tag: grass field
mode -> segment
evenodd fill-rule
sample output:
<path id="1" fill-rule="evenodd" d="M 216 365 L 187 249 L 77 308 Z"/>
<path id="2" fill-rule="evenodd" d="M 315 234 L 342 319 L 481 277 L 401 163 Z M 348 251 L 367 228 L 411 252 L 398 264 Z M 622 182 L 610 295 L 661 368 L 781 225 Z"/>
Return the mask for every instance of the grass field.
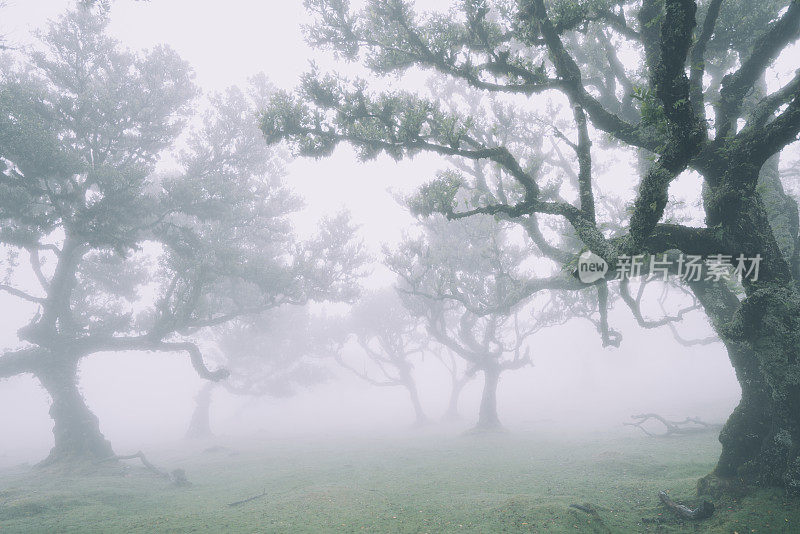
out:
<path id="1" fill-rule="evenodd" d="M 118 472 L 83 477 L 56 475 L 31 468 L 0 471 L 0 532 L 363 532 L 800 532 L 800 501 L 787 499 L 777 492 L 758 492 L 737 500 L 718 502 L 715 516 L 699 524 L 680 523 L 658 504 L 657 491 L 667 489 L 674 498 L 695 504 L 695 480 L 710 470 L 720 449 L 713 433 L 666 439 L 640 437 L 546 438 L 536 434 L 511 433 L 496 435 L 418 435 L 413 437 L 293 442 L 285 441 L 221 447 L 193 454 L 164 451 L 148 453 L 152 462 L 166 468 L 183 467 L 192 485 L 178 488 L 133 464 L 123 476 Z M 232 508 L 227 504 L 264 492 L 265 496 Z M 589 503 L 598 513 L 588 514 L 569 505 Z"/>

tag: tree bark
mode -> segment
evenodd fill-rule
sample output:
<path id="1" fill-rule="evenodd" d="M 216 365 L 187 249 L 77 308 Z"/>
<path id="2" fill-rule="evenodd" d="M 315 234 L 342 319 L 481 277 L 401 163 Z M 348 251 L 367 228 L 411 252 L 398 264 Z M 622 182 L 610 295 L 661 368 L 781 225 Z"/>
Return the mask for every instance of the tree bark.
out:
<path id="1" fill-rule="evenodd" d="M 745 352 L 743 362 L 736 362 L 737 374 L 748 377 L 760 372 L 760 379 L 744 379 L 742 402 L 720 435 L 723 451 L 716 474 L 724 477 L 737 476 L 747 483 L 782 486 L 792 493 L 800 493 L 800 296 L 796 289 L 772 285 L 760 289 L 744 301 L 732 328 L 734 336 L 744 339 L 754 358 Z"/>
<path id="2" fill-rule="evenodd" d="M 115 455 L 110 443 L 106 440 L 99 428 L 99 421 L 86 404 L 78 386 L 77 373 L 78 359 L 66 357 L 47 358 L 46 364 L 40 365 L 34 373 L 51 398 L 51 406 L 49 412 L 54 423 L 53 432 L 55 444 L 49 455 L 40 465 L 45 466 L 55 464 L 77 464 L 102 460 Z"/>
<path id="3" fill-rule="evenodd" d="M 208 381 L 204 384 L 197 395 L 195 401 L 195 408 L 185 437 L 188 439 L 197 440 L 207 439 L 213 437 L 213 433 L 210 426 L 210 409 L 213 391 L 217 383 Z"/>
<path id="4" fill-rule="evenodd" d="M 714 474 L 723 478 L 729 479 L 747 475 L 746 470 L 755 468 L 763 445 L 767 440 L 770 433 L 773 404 L 769 390 L 758 366 L 758 357 L 744 344 L 728 343 L 728 351 L 739 381 L 742 392 L 740 402 L 722 429 L 719 438 L 723 448 Z"/>
<path id="5" fill-rule="evenodd" d="M 497 390 L 501 369 L 496 364 L 483 368 L 484 380 L 484 385 L 476 430 L 497 430 L 502 428 L 497 412 Z"/>
<path id="6" fill-rule="evenodd" d="M 739 299 L 724 283 L 693 282 L 689 284 L 724 343 L 741 389 L 741 399 L 720 433 L 719 440 L 722 445 L 722 451 L 715 470 L 699 482 L 700 493 L 717 493 L 717 484 L 722 490 L 732 482 L 741 485 L 744 481 L 741 474 L 747 464 L 754 470 L 763 444 L 770 432 L 772 401 L 764 376 L 758 364 L 758 357 L 747 343 L 731 340 L 726 335 L 726 329 L 740 305 Z"/>
<path id="7" fill-rule="evenodd" d="M 415 425 L 419 426 L 425 424 L 428 420 L 425 414 L 420 400 L 417 386 L 411 373 L 411 369 L 406 369 L 400 368 L 400 374 L 403 385 L 409 393 L 409 396 L 414 409 L 415 417 Z"/>
<path id="8" fill-rule="evenodd" d="M 730 425 L 722 433 L 723 448 L 722 463 L 717 474 L 721 476 L 738 476 L 747 483 L 783 486 L 791 493 L 800 493 L 800 287 L 794 278 L 788 257 L 792 252 L 792 244 L 780 238 L 787 233 L 797 235 L 796 223 L 781 224 L 775 214 L 786 213 L 796 220 L 797 206 L 769 199 L 768 191 L 775 191 L 781 182 L 761 180 L 762 188 L 734 196 L 733 202 L 743 208 L 740 216 L 730 223 L 723 217 L 724 227 L 749 256 L 761 253 L 763 260 L 758 281 L 744 280 L 746 296 L 725 331 L 725 338 L 744 345 L 747 349 L 733 354 L 742 356 L 741 360 L 732 360 L 743 381 L 743 407 L 734 414 Z M 774 162 L 769 163 L 755 172 L 774 170 Z M 742 442 L 757 441 L 758 446 L 743 447 Z M 728 179 L 738 178 L 737 170 L 732 170 Z M 748 172 L 748 165 L 740 165 L 741 172 Z M 779 208 L 770 218 L 768 209 Z M 737 424 L 745 429 L 734 431 Z"/>
<path id="9" fill-rule="evenodd" d="M 713 473 L 699 482 L 698 490 L 705 492 L 724 489 L 732 483 L 739 485 L 778 485 L 793 493 L 800 493 L 800 290 L 786 255 L 793 254 L 792 243 L 786 236 L 796 235 L 797 229 L 790 217 L 782 224 L 776 215 L 782 212 L 796 218 L 796 207 L 779 201 L 780 194 L 769 194 L 779 182 L 764 179 L 760 192 L 746 187 L 733 192 L 728 184 L 711 193 L 706 200 L 709 224 L 720 224 L 725 234 L 748 257 L 763 256 L 758 281 L 743 280 L 746 296 L 742 302 L 725 295 L 725 313 L 719 313 L 714 295 L 694 289 L 726 346 L 742 390 L 741 401 L 721 432 L 720 438 L 723 448 L 718 465 Z M 744 162 L 725 177 L 728 183 L 747 183 L 746 177 L 736 172 L 759 172 Z M 774 171 L 775 161 L 766 164 L 765 174 Z"/>

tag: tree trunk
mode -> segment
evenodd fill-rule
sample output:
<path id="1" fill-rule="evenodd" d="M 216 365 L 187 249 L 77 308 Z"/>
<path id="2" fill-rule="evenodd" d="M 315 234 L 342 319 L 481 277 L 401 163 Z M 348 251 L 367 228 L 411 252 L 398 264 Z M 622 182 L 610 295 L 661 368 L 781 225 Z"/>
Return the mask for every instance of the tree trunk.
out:
<path id="1" fill-rule="evenodd" d="M 192 417 L 185 437 L 188 439 L 199 440 L 212 438 L 213 436 L 210 425 L 210 409 L 213 391 L 217 383 L 209 381 L 204 384 L 197 395 L 195 400 L 196 402 Z"/>
<path id="2" fill-rule="evenodd" d="M 460 379 L 457 377 L 453 377 L 448 405 L 448 407 L 443 417 L 443 421 L 456 421 L 460 420 L 460 416 L 458 406 L 461 392 L 466 383 L 466 379 Z"/>
<path id="3" fill-rule="evenodd" d="M 420 401 L 417 387 L 410 369 L 400 369 L 400 375 L 404 386 L 408 392 L 415 412 L 415 425 L 418 426 L 424 425 L 428 420 L 425 414 Z"/>
<path id="4" fill-rule="evenodd" d="M 719 435 L 723 450 L 715 471 L 700 482 L 698 489 L 702 491 L 731 483 L 781 486 L 794 493 L 800 493 L 800 287 L 793 277 L 792 260 L 798 232 L 796 204 L 787 201 L 778 178 L 777 157 L 759 164 L 759 154 L 750 153 L 744 145 L 733 154 L 724 172 L 710 181 L 715 184 L 704 191 L 707 226 L 720 228 L 721 235 L 738 252 L 749 258 L 761 257 L 758 280 L 743 279 L 746 299 L 726 306 L 725 317 L 716 317 L 714 302 L 706 302 L 698 295 L 726 345 L 742 389 L 742 400 Z"/>
<path id="5" fill-rule="evenodd" d="M 484 385 L 479 413 L 479 418 L 476 426 L 476 430 L 488 431 L 501 429 L 502 427 L 497 414 L 497 389 L 501 370 L 499 366 L 493 365 L 483 369 L 484 379 Z"/>
<path id="6" fill-rule="evenodd" d="M 55 444 L 48 457 L 39 465 L 66 464 L 75 464 L 106 459 L 114 455 L 110 442 L 106 440 L 99 428 L 99 421 L 86 404 L 77 384 L 77 376 L 78 358 L 50 358 L 36 370 L 35 375 L 48 393 L 51 399 L 51 407 L 49 412 L 54 423 L 53 432 Z"/>
<path id="7" fill-rule="evenodd" d="M 724 284 L 701 283 L 691 284 L 693 292 L 704 307 L 715 328 L 724 342 L 742 390 L 740 403 L 729 418 L 720 434 L 722 450 L 716 469 L 700 481 L 698 488 L 701 493 L 712 493 L 750 484 L 783 486 L 792 491 L 800 491 L 800 462 L 798 455 L 800 440 L 800 379 L 798 366 L 800 345 L 798 334 L 800 330 L 800 301 L 795 290 L 776 287 L 758 290 L 742 303 Z"/>
<path id="8" fill-rule="evenodd" d="M 768 285 L 756 291 L 744 301 L 732 327 L 733 335 L 744 339 L 755 357 L 737 365 L 737 373 L 761 376 L 743 386 L 742 403 L 722 432 L 723 453 L 716 474 L 723 476 L 736 476 L 748 483 L 783 486 L 792 493 L 800 493 L 800 294 L 794 289 Z"/>

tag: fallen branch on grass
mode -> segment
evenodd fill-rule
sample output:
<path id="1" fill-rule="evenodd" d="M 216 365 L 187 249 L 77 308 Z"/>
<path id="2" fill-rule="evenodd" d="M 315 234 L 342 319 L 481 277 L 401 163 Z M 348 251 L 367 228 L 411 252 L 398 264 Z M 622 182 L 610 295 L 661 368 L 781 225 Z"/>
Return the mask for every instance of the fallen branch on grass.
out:
<path id="1" fill-rule="evenodd" d="M 681 421 L 670 421 L 658 414 L 652 413 L 646 414 L 634 415 L 630 417 L 636 421 L 632 422 L 625 422 L 624 425 L 637 427 L 649 436 L 685 435 L 704 431 L 721 429 L 721 425 L 707 423 L 696 417 L 688 417 Z M 666 428 L 665 433 L 654 433 L 649 431 L 643 425 L 650 420 L 654 420 L 663 424 Z"/>
<path id="2" fill-rule="evenodd" d="M 662 503 L 669 509 L 682 518 L 692 520 L 703 520 L 711 517 L 715 509 L 714 504 L 708 501 L 703 501 L 702 504 L 695 509 L 692 509 L 684 505 L 679 504 L 671 499 L 668 495 L 666 491 L 659 491 L 659 497 Z"/>
<path id="3" fill-rule="evenodd" d="M 234 507 L 251 502 L 260 498 L 267 496 L 267 491 L 265 490 L 260 494 L 256 495 L 242 500 L 233 502 L 228 504 L 229 507 Z"/>
<path id="4" fill-rule="evenodd" d="M 136 453 L 129 455 L 118 455 L 112 456 L 98 462 L 116 461 L 138 459 L 140 460 L 145 468 L 157 475 L 170 481 L 177 486 L 184 486 L 189 484 L 188 479 L 187 481 L 185 470 L 181 469 L 176 469 L 170 472 L 163 471 L 150 462 L 141 450 Z"/>

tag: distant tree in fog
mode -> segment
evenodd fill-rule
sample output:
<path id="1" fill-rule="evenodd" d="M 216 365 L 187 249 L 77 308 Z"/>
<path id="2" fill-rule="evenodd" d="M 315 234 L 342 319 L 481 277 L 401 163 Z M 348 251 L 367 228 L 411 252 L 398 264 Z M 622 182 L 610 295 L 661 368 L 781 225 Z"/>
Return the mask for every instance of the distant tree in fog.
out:
<path id="1" fill-rule="evenodd" d="M 285 305 L 257 315 L 241 318 L 222 326 L 213 335 L 217 362 L 231 373 L 226 379 L 219 382 L 209 382 L 201 388 L 187 434 L 189 438 L 207 438 L 212 436 L 209 413 L 213 391 L 219 389 L 241 396 L 283 398 L 293 396 L 300 387 L 318 384 L 329 378 L 330 372 L 321 359 L 325 352 L 326 342 L 324 329 L 319 328 L 320 318 L 312 316 L 306 306 Z"/>
<path id="2" fill-rule="evenodd" d="M 32 373 L 50 395 L 55 445 L 46 463 L 94 460 L 113 455 L 78 387 L 77 374 L 81 359 L 100 352 L 143 351 L 186 353 L 200 376 L 213 381 L 228 377 L 227 369 L 209 370 L 194 339 L 205 329 L 289 303 L 304 303 L 311 299 L 350 299 L 355 293 L 353 281 L 362 257 L 349 220 L 344 214 L 326 221 L 316 236 L 302 243 L 294 236 L 288 217 L 302 205 L 282 182 L 284 154 L 265 147 L 254 116 L 270 92 L 262 76 L 248 92 L 234 88 L 211 99 L 211 108 L 189 135 L 174 172 L 156 175 L 153 168 L 164 150 L 172 147 L 184 128 L 197 92 L 189 66 L 167 47 L 161 46 L 140 54 L 124 50 L 105 31 L 108 20 L 102 12 L 76 8 L 59 18 L 42 36 L 41 45 L 20 55 L 16 65 L 0 75 L 0 241 L 8 255 L 1 290 L 31 305 L 30 321 L 18 331 L 19 347 L 0 356 L 0 378 Z"/>
<path id="3" fill-rule="evenodd" d="M 334 354 L 337 362 L 363 380 L 375 386 L 384 387 L 401 387 L 407 390 L 415 415 L 415 423 L 419 425 L 427 423 L 427 417 L 420 401 L 418 389 L 414 374 L 414 363 L 425 356 L 427 341 L 421 322 L 405 308 L 393 289 L 387 288 L 364 297 L 354 306 L 348 319 L 346 330 L 355 341 L 356 348 L 350 352 L 342 342 Z"/>
<path id="4" fill-rule="evenodd" d="M 525 248 L 514 244 L 508 235 L 509 225 L 488 215 L 460 221 L 448 221 L 441 216 L 421 220 L 422 236 L 408 239 L 387 256 L 387 266 L 398 275 L 397 287 L 408 310 L 425 322 L 427 332 L 434 340 L 466 361 L 468 374 L 483 373 L 484 385 L 476 430 L 493 430 L 501 427 L 497 406 L 497 388 L 502 373 L 530 365 L 531 336 L 542 328 L 565 320 L 565 315 L 552 298 L 543 305 L 527 304 L 480 315 L 463 303 L 447 297 L 450 293 L 469 294 L 471 299 L 489 304 L 503 303 L 514 279 L 524 275 L 528 253 Z"/>
<path id="5" fill-rule="evenodd" d="M 450 392 L 447 409 L 443 417 L 443 421 L 450 422 L 459 420 L 461 418 L 459 410 L 459 402 L 463 388 L 474 378 L 476 369 L 473 367 L 464 368 L 460 363 L 460 359 L 449 349 L 444 346 L 440 346 L 432 350 L 447 371 L 450 379 Z"/>

